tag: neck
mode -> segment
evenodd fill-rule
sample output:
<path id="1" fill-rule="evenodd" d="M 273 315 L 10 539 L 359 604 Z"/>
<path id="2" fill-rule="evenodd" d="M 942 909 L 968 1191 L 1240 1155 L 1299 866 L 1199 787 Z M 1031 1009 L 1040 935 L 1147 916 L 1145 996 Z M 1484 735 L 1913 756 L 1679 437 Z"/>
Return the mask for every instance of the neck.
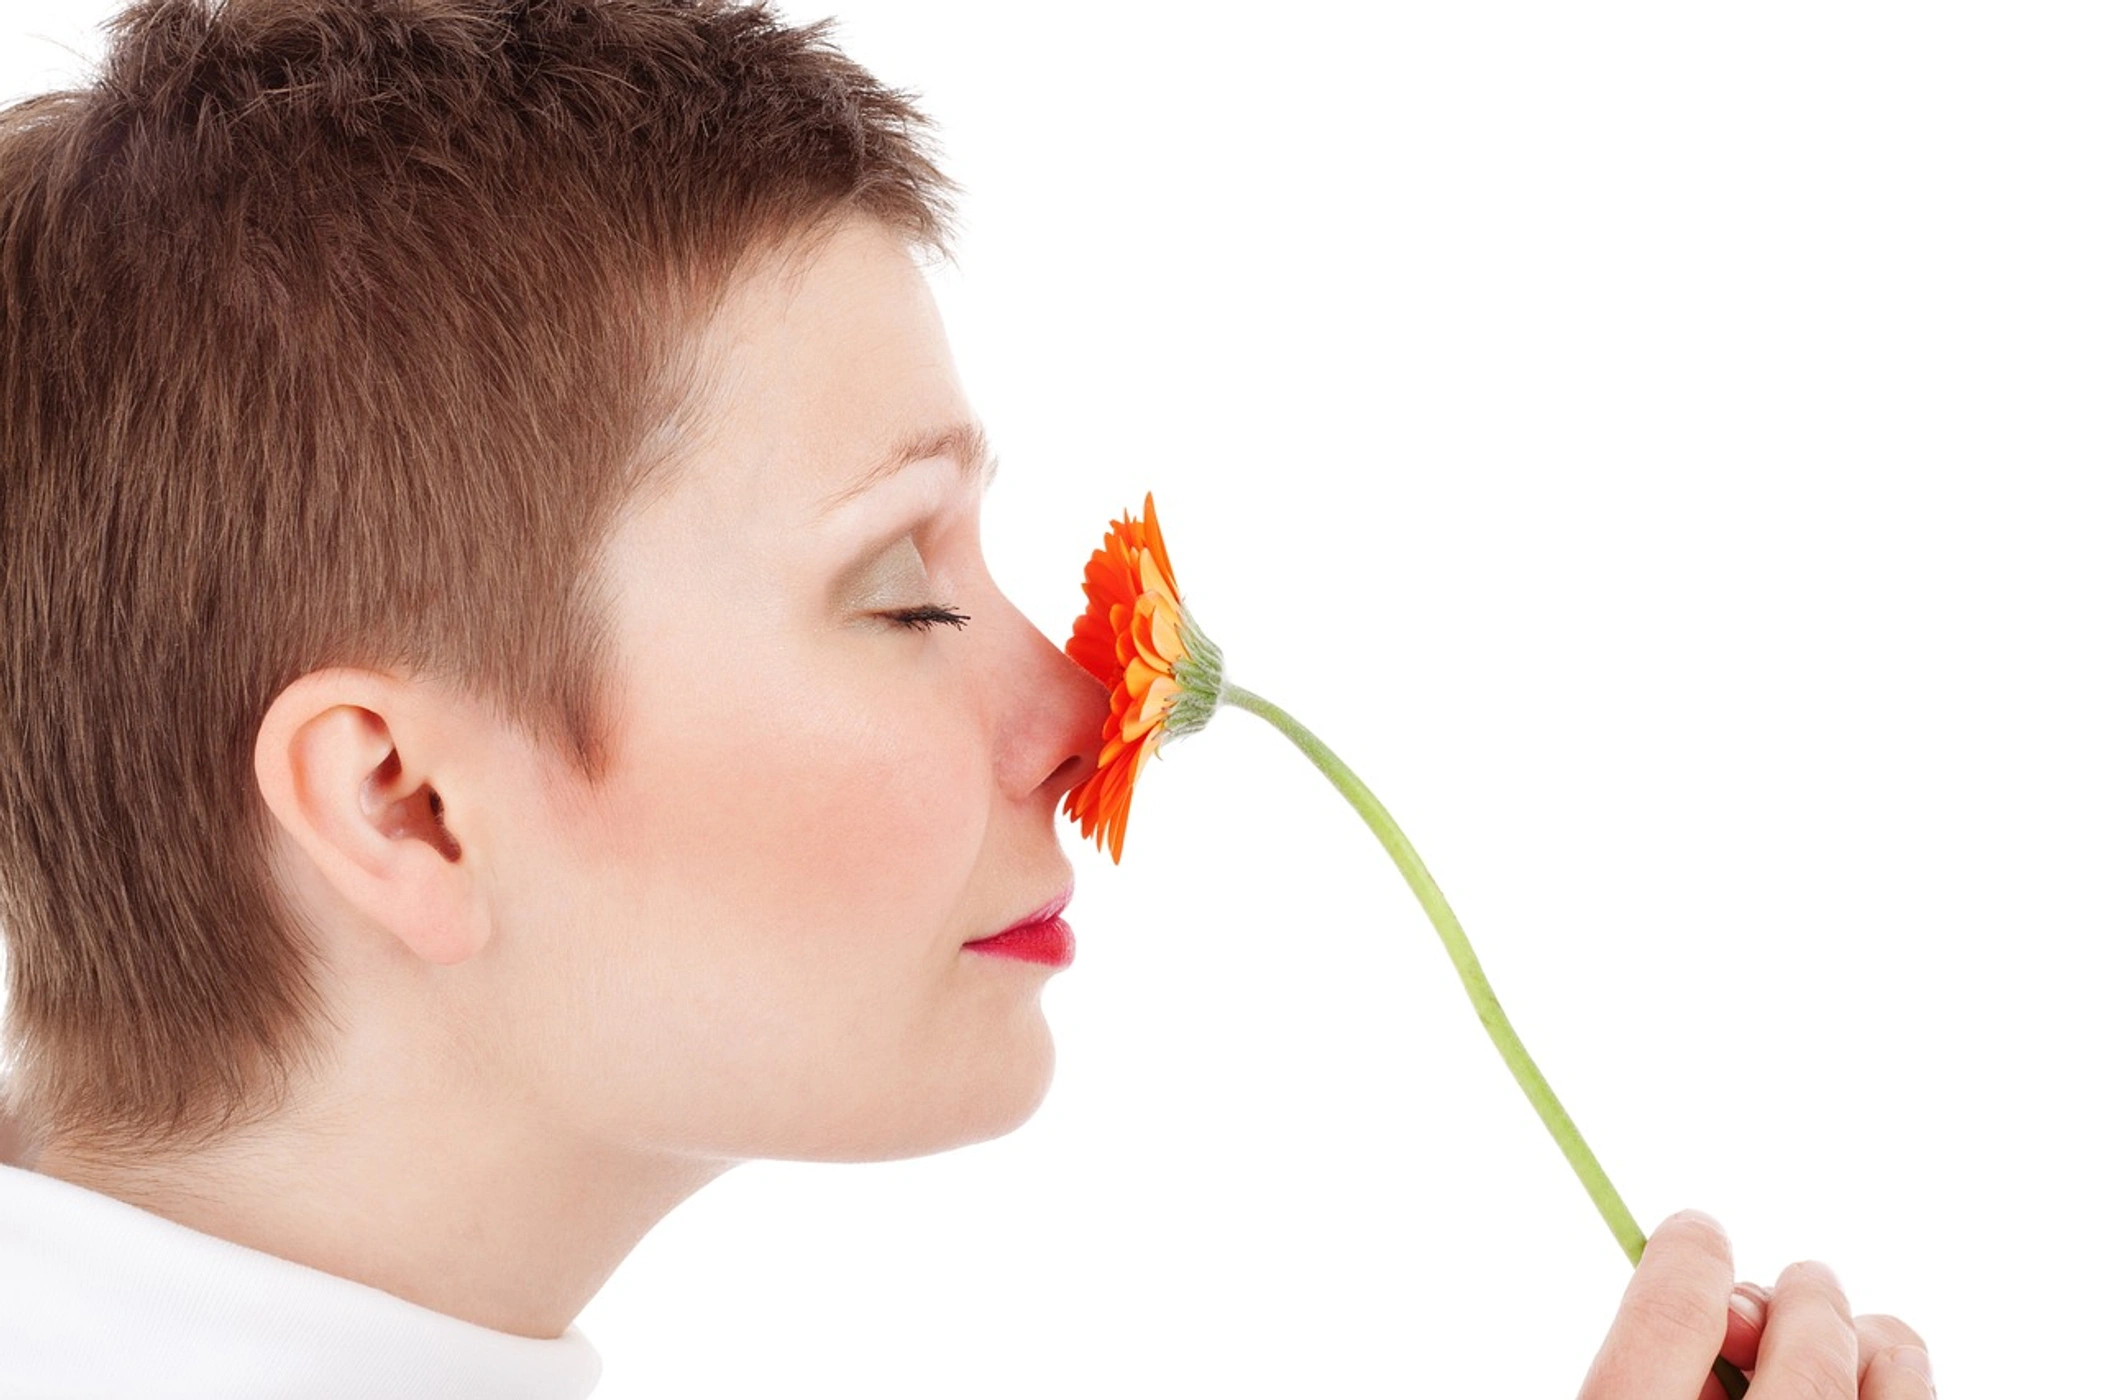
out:
<path id="1" fill-rule="evenodd" d="M 0 1079 L 0 1164 L 33 1169 L 32 1152 L 27 1136 L 12 1116 L 8 1105 L 5 1081 Z"/>
<path id="2" fill-rule="evenodd" d="M 32 1168 L 214 1236 L 383 1290 L 417 1305 L 499 1331 L 534 1338 L 559 1337 L 653 1224 L 729 1165 L 565 1139 L 528 1116 L 481 1103 L 470 1114 L 425 1099 L 334 1103 L 325 1114 L 298 1107 L 252 1133 L 179 1155 L 128 1160 L 92 1155 L 59 1138 L 45 1144 Z"/>

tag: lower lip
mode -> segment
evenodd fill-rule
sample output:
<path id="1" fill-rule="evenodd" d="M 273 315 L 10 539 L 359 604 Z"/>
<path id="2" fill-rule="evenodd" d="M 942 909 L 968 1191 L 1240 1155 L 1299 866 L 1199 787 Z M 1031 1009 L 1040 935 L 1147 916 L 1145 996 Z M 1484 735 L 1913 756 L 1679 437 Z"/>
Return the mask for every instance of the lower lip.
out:
<path id="1" fill-rule="evenodd" d="M 1063 918 L 1054 917 L 1015 927 L 992 937 L 965 944 L 967 950 L 1034 963 L 1055 968 L 1065 968 L 1074 961 L 1075 943 L 1071 928 Z"/>

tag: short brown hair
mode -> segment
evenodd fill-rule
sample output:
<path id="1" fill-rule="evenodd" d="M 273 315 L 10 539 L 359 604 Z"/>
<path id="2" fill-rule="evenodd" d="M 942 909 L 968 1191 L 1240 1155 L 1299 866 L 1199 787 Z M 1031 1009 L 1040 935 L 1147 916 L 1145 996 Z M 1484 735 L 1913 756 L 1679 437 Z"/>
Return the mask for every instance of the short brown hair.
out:
<path id="1" fill-rule="evenodd" d="M 858 211 L 930 249 L 942 245 L 948 196 L 913 103 L 840 55 L 820 27 L 788 28 L 765 8 L 699 0 L 146 0 L 117 18 L 105 69 L 90 88 L 36 97 L 0 113 L 0 930 L 6 937 L 14 1106 L 35 1131 L 130 1147 L 197 1142 L 267 1113 L 318 1047 L 310 949 L 275 889 L 251 753 L 263 712 L 286 683 L 325 664 L 383 667 L 450 679 L 495 701 L 590 773 L 600 744 L 603 630 L 591 565 L 668 400 L 668 349 L 695 294 L 717 293 L 748 254 Z"/>

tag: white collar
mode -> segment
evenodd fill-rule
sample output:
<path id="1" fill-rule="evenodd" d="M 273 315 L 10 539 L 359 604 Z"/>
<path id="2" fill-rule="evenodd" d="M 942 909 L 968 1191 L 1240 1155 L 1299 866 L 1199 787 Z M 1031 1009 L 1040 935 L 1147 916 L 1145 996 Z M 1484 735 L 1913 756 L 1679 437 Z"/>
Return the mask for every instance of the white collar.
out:
<path id="1" fill-rule="evenodd" d="M 0 1163 L 0 1400 L 58 1395 L 77 1397 L 300 1397 L 304 1400 L 377 1400 L 381 1397 L 502 1397 L 506 1400 L 579 1400 L 595 1387 L 602 1365 L 592 1345 L 574 1328 L 549 1341 L 494 1331 L 408 1302 L 391 1294 L 216 1238 L 63 1181 Z"/>

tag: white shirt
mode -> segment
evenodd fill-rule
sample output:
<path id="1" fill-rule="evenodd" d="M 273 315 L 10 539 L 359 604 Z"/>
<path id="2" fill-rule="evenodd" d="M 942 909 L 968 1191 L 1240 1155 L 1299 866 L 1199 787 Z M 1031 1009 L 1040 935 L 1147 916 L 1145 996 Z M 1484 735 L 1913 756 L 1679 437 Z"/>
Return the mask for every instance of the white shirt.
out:
<path id="1" fill-rule="evenodd" d="M 597 1384 L 602 1363 L 589 1342 L 573 1328 L 552 1341 L 514 1336 L 425 1309 L 382 1291 L 216 1238 L 63 1181 L 0 1163 L 0 1400 L 253 1400 L 260 1397 L 348 1400 L 442 1397 L 446 1400 L 578 1400 Z"/>

